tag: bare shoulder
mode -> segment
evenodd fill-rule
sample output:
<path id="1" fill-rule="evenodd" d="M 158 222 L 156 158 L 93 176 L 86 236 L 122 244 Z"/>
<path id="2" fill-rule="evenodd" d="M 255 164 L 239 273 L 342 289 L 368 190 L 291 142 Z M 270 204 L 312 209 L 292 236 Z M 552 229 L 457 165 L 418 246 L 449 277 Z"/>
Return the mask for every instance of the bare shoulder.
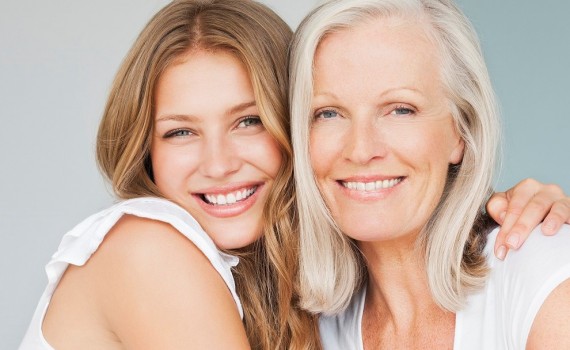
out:
<path id="1" fill-rule="evenodd" d="M 570 349 L 570 280 L 566 280 L 553 290 L 541 307 L 535 319 L 531 329 L 527 343 L 527 349 Z"/>
<path id="2" fill-rule="evenodd" d="M 138 349 L 169 348 L 186 348 L 190 345 L 197 348 L 219 347 L 221 348 L 247 346 L 244 330 L 234 301 L 224 281 L 208 260 L 194 244 L 172 226 L 163 222 L 125 215 L 115 226 L 108 235 L 100 250 L 102 270 L 113 289 L 108 296 L 108 305 L 103 306 L 114 331 L 127 346 Z"/>
<path id="3" fill-rule="evenodd" d="M 125 214 L 108 233 L 98 249 L 84 267 L 74 267 L 70 272 L 89 282 L 88 292 L 95 310 L 105 322 L 105 331 L 114 335 L 119 343 L 126 348 L 144 349 L 167 348 L 247 348 L 247 342 L 237 307 L 226 284 L 203 253 L 187 238 L 168 223 L 132 216 Z"/>

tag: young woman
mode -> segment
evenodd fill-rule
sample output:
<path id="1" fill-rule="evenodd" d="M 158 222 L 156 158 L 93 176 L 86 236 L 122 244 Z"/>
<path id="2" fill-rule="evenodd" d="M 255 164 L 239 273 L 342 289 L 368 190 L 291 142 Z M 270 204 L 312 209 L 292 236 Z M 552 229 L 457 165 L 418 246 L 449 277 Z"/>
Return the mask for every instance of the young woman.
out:
<path id="1" fill-rule="evenodd" d="M 210 0 L 174 1 L 158 13 L 143 30 L 117 74 L 100 127 L 97 143 L 98 163 L 122 202 L 87 219 L 65 235 L 58 250 L 46 268 L 49 281 L 22 345 L 21 349 L 110 349 L 243 348 L 270 349 L 319 347 L 314 317 L 298 309 L 293 291 L 297 264 L 297 243 L 286 93 L 288 84 L 286 58 L 291 32 L 282 20 L 264 6 L 252 1 Z M 557 197 L 548 195 L 550 204 Z"/>
<path id="2" fill-rule="evenodd" d="M 268 8 L 254 1 L 193 0 L 172 2 L 153 17 L 137 39 L 116 76 L 100 126 L 97 143 L 98 163 L 122 202 L 85 220 L 66 235 L 47 268 L 49 282 L 21 348 L 26 349 L 97 349 L 252 348 L 275 349 L 316 343 L 316 327 L 312 317 L 292 306 L 296 238 L 290 215 L 293 198 L 291 152 L 289 141 L 287 101 L 287 49 L 292 33 L 286 24 Z"/>

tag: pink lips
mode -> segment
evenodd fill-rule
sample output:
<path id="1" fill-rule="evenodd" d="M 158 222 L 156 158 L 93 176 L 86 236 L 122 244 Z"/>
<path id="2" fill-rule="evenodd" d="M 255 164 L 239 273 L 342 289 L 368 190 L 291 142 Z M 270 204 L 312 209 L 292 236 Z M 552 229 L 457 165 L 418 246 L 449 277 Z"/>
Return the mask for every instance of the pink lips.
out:
<path id="1" fill-rule="evenodd" d="M 262 182 L 258 184 L 252 184 L 235 186 L 220 188 L 210 189 L 201 193 L 194 193 L 193 196 L 203 210 L 208 214 L 215 217 L 222 218 L 237 216 L 247 211 L 255 204 L 264 185 Z M 234 203 L 221 205 L 211 204 L 204 200 L 204 194 L 213 195 L 218 194 L 224 194 L 253 187 L 256 188 L 253 194 L 241 200 Z"/>

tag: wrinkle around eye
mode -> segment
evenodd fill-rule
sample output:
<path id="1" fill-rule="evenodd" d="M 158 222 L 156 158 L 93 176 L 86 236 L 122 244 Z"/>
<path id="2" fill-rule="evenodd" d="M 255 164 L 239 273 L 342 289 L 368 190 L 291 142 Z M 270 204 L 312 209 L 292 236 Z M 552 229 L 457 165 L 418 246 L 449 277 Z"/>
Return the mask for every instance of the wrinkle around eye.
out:
<path id="1" fill-rule="evenodd" d="M 337 110 L 330 108 L 321 108 L 314 113 L 314 117 L 312 118 L 316 121 L 317 120 L 328 120 L 333 119 L 340 116 L 340 114 Z"/>

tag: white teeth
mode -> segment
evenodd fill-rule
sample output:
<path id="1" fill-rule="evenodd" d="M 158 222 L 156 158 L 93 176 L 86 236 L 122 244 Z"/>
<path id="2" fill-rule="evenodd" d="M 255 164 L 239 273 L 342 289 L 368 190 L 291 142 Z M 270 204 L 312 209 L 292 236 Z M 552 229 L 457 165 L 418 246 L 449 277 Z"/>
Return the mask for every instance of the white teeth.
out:
<path id="1" fill-rule="evenodd" d="M 352 190 L 363 191 L 372 191 L 376 190 L 392 188 L 400 182 L 401 182 L 402 178 L 397 178 L 389 180 L 380 180 L 373 182 L 341 182 L 342 185 L 347 188 Z"/>
<path id="2" fill-rule="evenodd" d="M 252 195 L 257 190 L 257 186 L 252 187 L 252 188 L 239 191 L 232 192 L 227 194 L 219 194 L 215 195 L 211 194 L 204 194 L 203 197 L 207 203 L 217 205 L 224 205 L 235 204 L 235 203 L 246 199 Z"/>

